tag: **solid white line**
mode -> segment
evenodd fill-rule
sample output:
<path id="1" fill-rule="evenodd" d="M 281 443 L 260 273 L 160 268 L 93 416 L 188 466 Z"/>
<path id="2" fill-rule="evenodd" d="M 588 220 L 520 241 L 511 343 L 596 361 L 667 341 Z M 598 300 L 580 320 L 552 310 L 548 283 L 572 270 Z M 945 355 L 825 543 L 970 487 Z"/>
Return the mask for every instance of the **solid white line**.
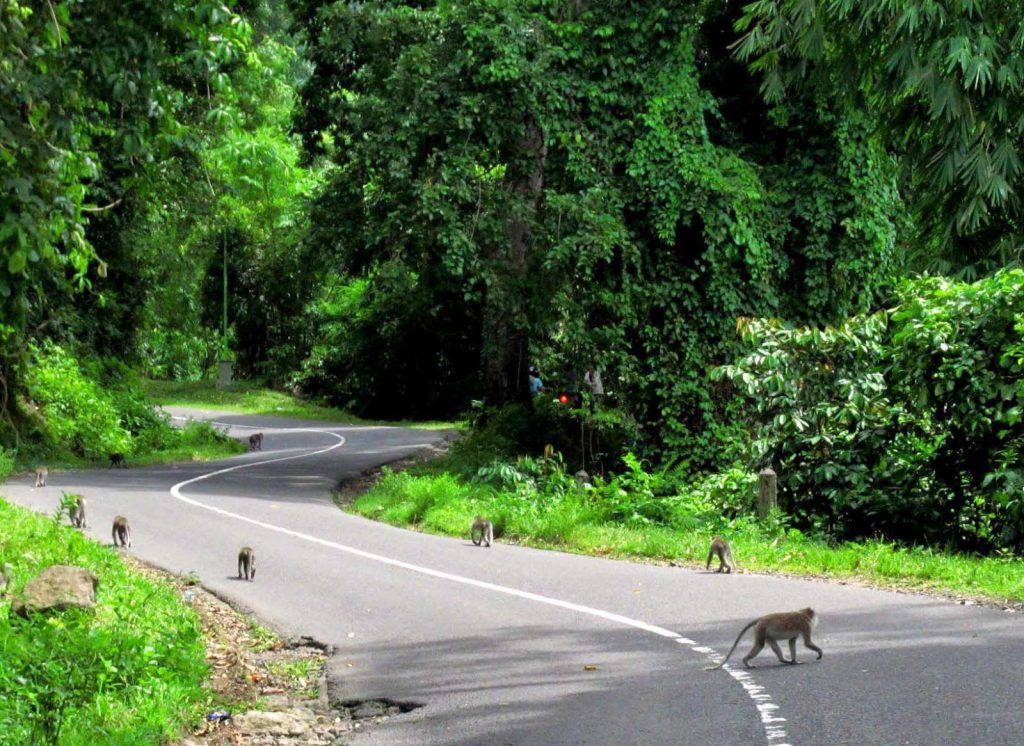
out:
<path id="1" fill-rule="evenodd" d="M 184 503 L 272 531 L 359 557 L 424 575 L 504 594 L 587 615 L 638 629 L 688 645 L 691 650 L 706 657 L 721 659 L 720 655 L 671 630 L 615 613 L 538 594 L 429 568 L 369 552 L 255 519 L 202 503 L 183 494 L 181 488 L 200 481 L 237 470 L 326 453 L 344 445 L 345 438 L 326 429 L 296 428 L 287 431 L 322 433 L 338 439 L 337 443 L 325 448 L 307 453 L 245 463 L 204 474 L 173 485 L 170 489 L 171 495 Z M 777 739 L 786 739 L 786 731 L 778 723 L 785 722 L 785 718 L 776 717 L 778 706 L 771 702 L 763 687 L 755 684 L 748 671 L 733 671 L 728 664 L 723 668 L 741 684 L 755 702 L 762 720 L 766 737 L 775 746 L 793 746 L 789 743 L 776 743 Z"/>

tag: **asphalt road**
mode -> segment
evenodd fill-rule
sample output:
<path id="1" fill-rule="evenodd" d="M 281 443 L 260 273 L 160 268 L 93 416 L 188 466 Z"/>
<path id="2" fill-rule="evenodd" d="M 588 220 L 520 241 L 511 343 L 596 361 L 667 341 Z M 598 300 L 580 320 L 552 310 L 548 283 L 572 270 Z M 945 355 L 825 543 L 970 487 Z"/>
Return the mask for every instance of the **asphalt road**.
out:
<path id="1" fill-rule="evenodd" d="M 414 452 L 441 434 L 400 428 L 332 427 L 313 422 L 206 413 L 243 439 L 257 428 L 265 433 L 264 450 L 213 464 L 52 473 L 48 486 L 34 491 L 27 477 L 10 481 L 1 490 L 12 501 L 50 514 L 64 488 L 83 493 L 90 505 L 88 533 L 108 543 L 110 520 L 120 512 L 131 518 L 134 554 L 171 571 L 196 571 L 204 584 L 289 635 L 308 634 L 338 648 L 329 668 L 333 695 L 338 702 L 385 699 L 418 707 L 352 738 L 355 746 L 470 744 L 502 745 L 753 744 L 816 746 L 822 744 L 1024 744 L 1024 616 L 996 610 L 837 584 L 744 574 L 727 575 L 606 560 L 497 544 L 490 549 L 474 547 L 468 540 L 416 534 L 345 514 L 332 505 L 328 492 L 338 479 Z M 745 672 L 739 660 L 750 646 L 749 632 L 726 670 L 704 671 L 717 654 L 725 654 L 742 625 L 765 612 L 814 607 L 822 618 L 813 638 L 826 652 L 821 662 L 800 645 L 801 666 L 781 666 L 767 648 Z M 235 580 L 237 548 L 252 544 L 258 557 L 256 581 L 251 584 Z"/>

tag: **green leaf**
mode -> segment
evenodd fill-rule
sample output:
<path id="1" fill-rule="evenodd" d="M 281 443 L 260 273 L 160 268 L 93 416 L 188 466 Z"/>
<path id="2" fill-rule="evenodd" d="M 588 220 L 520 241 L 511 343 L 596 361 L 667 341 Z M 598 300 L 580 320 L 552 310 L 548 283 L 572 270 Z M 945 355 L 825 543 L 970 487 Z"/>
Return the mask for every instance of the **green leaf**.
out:
<path id="1" fill-rule="evenodd" d="M 28 256 L 26 251 L 19 249 L 14 252 L 9 256 L 7 266 L 8 272 L 11 274 L 16 274 L 24 270 L 27 265 Z"/>

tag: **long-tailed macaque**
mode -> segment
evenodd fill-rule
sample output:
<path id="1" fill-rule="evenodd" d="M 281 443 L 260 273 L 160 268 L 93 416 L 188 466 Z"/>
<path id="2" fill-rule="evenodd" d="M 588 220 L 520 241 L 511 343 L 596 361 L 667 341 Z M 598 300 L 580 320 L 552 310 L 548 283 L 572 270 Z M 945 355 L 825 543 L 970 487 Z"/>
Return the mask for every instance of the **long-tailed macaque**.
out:
<path id="1" fill-rule="evenodd" d="M 255 553 L 251 547 L 246 546 L 241 548 L 238 554 L 238 578 L 253 581 L 255 574 Z"/>
<path id="2" fill-rule="evenodd" d="M 40 467 L 35 470 L 35 488 L 45 487 L 48 474 L 48 469 L 45 465 Z"/>
<path id="3" fill-rule="evenodd" d="M 712 558 L 717 555 L 720 563 L 718 570 L 716 572 L 720 573 L 724 570 L 729 574 L 737 567 L 733 559 L 730 545 L 727 541 L 720 537 L 714 537 L 711 543 L 706 565 L 706 570 L 709 570 Z"/>
<path id="4" fill-rule="evenodd" d="M 493 541 L 493 526 L 492 522 L 477 515 L 473 521 L 471 528 L 471 539 L 476 546 L 480 546 L 484 542 L 489 548 Z"/>
<path id="5" fill-rule="evenodd" d="M 13 566 L 9 563 L 0 564 L 0 598 L 5 595 L 7 587 L 13 579 Z"/>
<path id="6" fill-rule="evenodd" d="M 801 636 L 806 647 L 816 652 L 819 660 L 824 652 L 811 641 L 811 630 L 817 625 L 817 615 L 810 607 L 798 611 L 767 614 L 749 623 L 742 629 L 724 660 L 720 664 L 705 670 L 714 670 L 722 667 L 729 659 L 747 630 L 754 626 L 755 643 L 750 652 L 742 659 L 746 668 L 751 668 L 749 661 L 759 653 L 767 642 L 782 663 L 792 665 L 796 664 L 796 637 Z M 792 659 L 786 661 L 777 641 L 788 640 Z"/>
<path id="7" fill-rule="evenodd" d="M 249 436 L 249 450 L 251 451 L 258 450 L 262 451 L 263 432 L 253 434 Z"/>
<path id="8" fill-rule="evenodd" d="M 130 548 L 131 546 L 130 528 L 126 517 L 119 515 L 115 517 L 112 526 L 112 535 L 114 546 Z"/>
<path id="9" fill-rule="evenodd" d="M 108 468 L 127 468 L 127 462 L 124 454 L 119 452 L 109 453 L 108 457 L 110 464 Z"/>
<path id="10" fill-rule="evenodd" d="M 73 506 L 69 508 L 69 516 L 72 526 L 79 529 L 85 528 L 86 524 L 86 501 L 83 496 L 78 495 Z"/>

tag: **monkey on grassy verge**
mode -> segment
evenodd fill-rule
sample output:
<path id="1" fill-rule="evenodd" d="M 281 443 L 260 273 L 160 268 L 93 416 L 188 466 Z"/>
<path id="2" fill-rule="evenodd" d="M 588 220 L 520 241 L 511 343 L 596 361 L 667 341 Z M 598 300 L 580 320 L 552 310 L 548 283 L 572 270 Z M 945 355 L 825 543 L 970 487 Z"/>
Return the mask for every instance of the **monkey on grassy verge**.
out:
<path id="1" fill-rule="evenodd" d="M 263 432 L 253 434 L 249 436 L 249 450 L 251 451 L 258 450 L 262 451 Z"/>
<path id="2" fill-rule="evenodd" d="M 475 546 L 479 546 L 484 542 L 488 548 L 493 541 L 493 526 L 492 522 L 477 515 L 473 521 L 471 529 L 471 539 Z"/>
<path id="3" fill-rule="evenodd" d="M 108 455 L 110 463 L 109 468 L 127 468 L 126 459 L 124 453 L 115 452 Z"/>
<path id="4" fill-rule="evenodd" d="M 48 474 L 48 467 L 43 466 L 36 469 L 35 474 L 35 488 L 45 487 Z"/>
<path id="5" fill-rule="evenodd" d="M 114 546 L 130 548 L 131 546 L 130 528 L 127 519 L 123 516 L 117 515 L 112 523 L 112 535 Z"/>
<path id="6" fill-rule="evenodd" d="M 246 546 L 241 548 L 238 554 L 238 578 L 253 581 L 255 574 L 255 553 L 251 547 Z"/>
<path id="7" fill-rule="evenodd" d="M 720 565 L 716 572 L 720 573 L 724 570 L 729 574 L 737 567 L 732 556 L 731 548 L 728 542 L 720 537 L 714 537 L 711 543 L 706 565 L 706 570 L 709 570 L 712 558 L 717 555 Z"/>
<path id="8" fill-rule="evenodd" d="M 9 563 L 0 564 L 0 599 L 6 594 L 7 587 L 13 579 L 13 566 Z"/>
<path id="9" fill-rule="evenodd" d="M 748 629 L 754 627 L 754 646 L 743 659 L 745 667 L 751 668 L 749 661 L 759 653 L 767 642 L 783 664 L 796 665 L 796 638 L 801 635 L 805 646 L 817 653 L 817 659 L 821 659 L 824 652 L 811 641 L 811 630 L 817 625 L 817 615 L 810 607 L 798 611 L 767 614 L 749 623 L 742 629 L 724 660 L 719 665 L 705 669 L 715 670 L 725 665 Z M 786 660 L 777 642 L 779 640 L 788 640 L 792 660 Z"/>

